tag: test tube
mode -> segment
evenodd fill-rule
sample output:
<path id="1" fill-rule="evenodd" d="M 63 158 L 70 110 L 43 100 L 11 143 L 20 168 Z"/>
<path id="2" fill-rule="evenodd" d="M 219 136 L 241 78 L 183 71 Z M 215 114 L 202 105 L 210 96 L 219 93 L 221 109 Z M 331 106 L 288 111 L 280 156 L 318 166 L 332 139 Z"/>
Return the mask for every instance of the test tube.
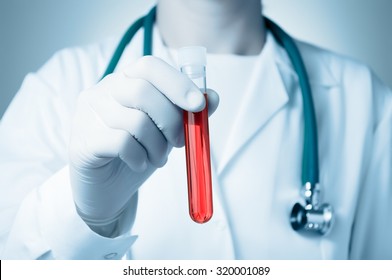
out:
<path id="1" fill-rule="evenodd" d="M 178 50 L 178 60 L 181 72 L 185 74 L 198 86 L 205 97 L 206 101 L 206 106 L 202 111 L 194 113 L 190 112 L 184 110 L 183 115 L 184 131 L 186 158 L 188 193 L 189 212 L 192 220 L 198 223 L 204 223 L 210 220 L 213 213 L 212 190 L 211 174 L 210 153 L 209 133 L 208 122 L 208 106 L 206 88 L 206 48 L 197 46 L 193 47 L 185 47 Z"/>

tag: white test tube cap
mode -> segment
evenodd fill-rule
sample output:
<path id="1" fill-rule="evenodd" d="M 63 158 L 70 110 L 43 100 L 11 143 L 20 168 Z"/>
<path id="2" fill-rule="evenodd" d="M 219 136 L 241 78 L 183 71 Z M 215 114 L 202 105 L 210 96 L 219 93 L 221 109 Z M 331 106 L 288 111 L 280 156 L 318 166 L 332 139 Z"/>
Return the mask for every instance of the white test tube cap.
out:
<path id="1" fill-rule="evenodd" d="M 185 47 L 178 49 L 178 65 L 180 68 L 184 66 L 206 66 L 206 48 L 201 46 L 187 46 L 189 47 Z"/>

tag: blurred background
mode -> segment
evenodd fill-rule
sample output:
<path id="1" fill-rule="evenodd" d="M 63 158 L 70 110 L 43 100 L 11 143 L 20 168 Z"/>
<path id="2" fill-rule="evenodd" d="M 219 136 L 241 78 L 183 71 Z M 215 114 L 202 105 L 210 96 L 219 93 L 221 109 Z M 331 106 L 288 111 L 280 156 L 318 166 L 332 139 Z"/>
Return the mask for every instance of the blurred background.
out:
<path id="1" fill-rule="evenodd" d="M 109 36 L 121 35 L 128 26 L 138 17 L 148 11 L 155 1 L 151 0 L 71 0 L 64 1 L 57 0 L 0 0 L 0 118 L 20 86 L 24 77 L 28 72 L 35 71 L 51 57 L 54 52 L 62 48 L 98 42 Z M 277 22 L 296 38 L 306 41 L 360 60 L 369 65 L 385 83 L 392 87 L 392 0 L 263 0 L 264 8 L 264 13 Z"/>

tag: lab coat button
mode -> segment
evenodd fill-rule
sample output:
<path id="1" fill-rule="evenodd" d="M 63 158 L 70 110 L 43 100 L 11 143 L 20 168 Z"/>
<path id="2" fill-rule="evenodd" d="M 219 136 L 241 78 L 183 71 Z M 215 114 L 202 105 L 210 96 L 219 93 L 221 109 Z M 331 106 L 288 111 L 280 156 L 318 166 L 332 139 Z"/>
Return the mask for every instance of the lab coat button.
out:
<path id="1" fill-rule="evenodd" d="M 103 257 L 106 259 L 113 259 L 119 254 L 115 253 L 110 253 L 106 255 Z"/>

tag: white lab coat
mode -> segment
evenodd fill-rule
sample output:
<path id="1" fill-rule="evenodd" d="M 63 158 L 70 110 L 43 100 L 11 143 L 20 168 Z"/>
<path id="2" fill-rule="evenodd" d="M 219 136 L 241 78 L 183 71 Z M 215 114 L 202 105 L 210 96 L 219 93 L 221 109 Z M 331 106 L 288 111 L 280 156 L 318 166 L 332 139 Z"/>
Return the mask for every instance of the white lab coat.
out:
<path id="1" fill-rule="evenodd" d="M 211 221 L 203 225 L 192 222 L 187 214 L 187 194 L 184 149 L 174 149 L 166 166 L 157 170 L 139 190 L 136 213 L 131 206 L 122 228 L 128 228 L 136 214 L 133 228 L 114 239 L 101 237 L 90 230 L 75 212 L 68 178 L 67 159 L 67 145 L 70 133 L 70 123 L 78 94 L 98 81 L 111 56 L 118 40 L 110 40 L 104 44 L 64 50 L 58 53 L 38 72 L 27 76 L 20 90 L 2 120 L 0 130 L 0 247 L 2 259 L 117 259 L 121 258 L 148 259 L 229 259 L 238 258 L 267 259 L 360 259 L 365 258 L 392 259 L 392 92 L 376 78 L 368 68 L 354 61 L 303 43 L 298 43 L 309 73 L 316 111 L 319 137 L 320 182 L 324 192 L 324 200 L 332 204 L 336 213 L 336 223 L 330 235 L 323 237 L 307 237 L 292 230 L 289 223 L 289 214 L 294 203 L 303 201 L 300 196 L 303 135 L 303 120 L 301 96 L 298 85 L 298 79 L 284 50 L 272 41 L 269 68 L 256 67 L 248 90 L 239 102 L 240 110 L 228 141 L 228 150 L 219 164 L 212 163 L 214 198 L 214 215 Z M 142 54 L 142 32 L 139 32 L 125 51 L 117 69 L 137 59 Z M 165 58 L 165 50 L 155 29 L 153 54 Z M 241 251 L 251 252 L 245 257 Z"/>

